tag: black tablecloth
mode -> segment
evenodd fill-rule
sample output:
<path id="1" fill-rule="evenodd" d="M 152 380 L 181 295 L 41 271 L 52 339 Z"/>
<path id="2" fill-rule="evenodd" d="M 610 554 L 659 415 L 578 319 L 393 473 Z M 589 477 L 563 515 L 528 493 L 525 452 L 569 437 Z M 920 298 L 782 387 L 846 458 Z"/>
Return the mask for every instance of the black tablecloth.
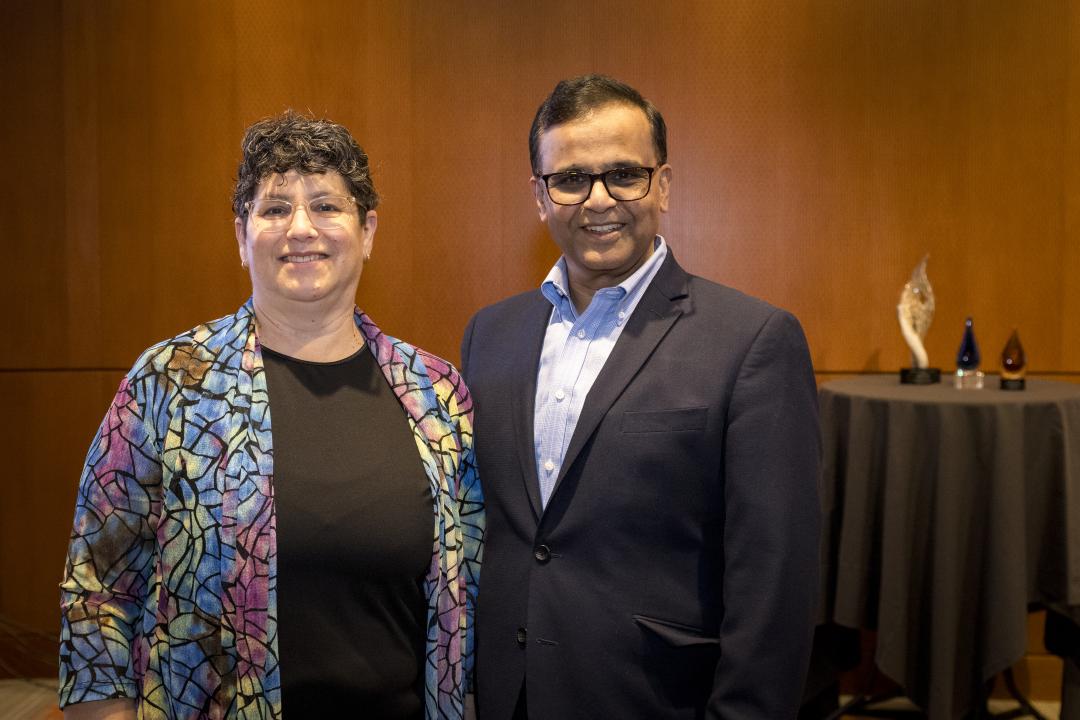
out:
<path id="1" fill-rule="evenodd" d="M 989 376 L 984 390 L 955 390 L 950 383 L 927 386 L 901 385 L 896 377 L 872 375 L 830 382 L 820 388 L 824 448 L 822 493 L 824 512 L 822 621 L 877 631 L 876 664 L 933 718 L 957 718 L 977 700 L 982 683 L 1023 657 L 1026 645 L 1026 613 L 1031 602 L 1074 611 L 1080 604 L 1080 385 L 1028 379 L 1025 392 L 998 391 L 998 378 Z"/>

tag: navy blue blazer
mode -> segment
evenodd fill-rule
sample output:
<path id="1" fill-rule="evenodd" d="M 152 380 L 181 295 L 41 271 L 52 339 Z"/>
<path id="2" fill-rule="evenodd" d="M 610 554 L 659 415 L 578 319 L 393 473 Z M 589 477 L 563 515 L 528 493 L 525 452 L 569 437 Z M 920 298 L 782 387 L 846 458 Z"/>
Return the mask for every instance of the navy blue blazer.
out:
<path id="1" fill-rule="evenodd" d="M 469 324 L 462 344 L 463 373 L 474 399 L 476 456 L 487 508 L 486 546 L 476 616 L 477 711 L 482 720 L 508 720 L 524 683 L 531 720 L 709 718 L 774 720 L 796 717 L 808 661 L 819 576 L 819 435 L 816 387 L 804 333 L 793 315 L 737 291 L 686 273 L 670 253 L 629 320 L 586 400 L 548 507 L 541 507 L 532 439 L 537 370 L 551 305 L 536 289 L 478 311 Z"/>

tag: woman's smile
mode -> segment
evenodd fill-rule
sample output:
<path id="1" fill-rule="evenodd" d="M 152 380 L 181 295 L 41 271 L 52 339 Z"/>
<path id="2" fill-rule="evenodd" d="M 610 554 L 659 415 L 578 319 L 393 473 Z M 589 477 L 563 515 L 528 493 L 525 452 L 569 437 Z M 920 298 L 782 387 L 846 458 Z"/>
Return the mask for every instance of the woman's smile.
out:
<path id="1" fill-rule="evenodd" d="M 286 254 L 279 259 L 286 264 L 305 264 L 320 260 L 324 260 L 330 257 L 324 253 L 305 253 L 303 254 Z"/>

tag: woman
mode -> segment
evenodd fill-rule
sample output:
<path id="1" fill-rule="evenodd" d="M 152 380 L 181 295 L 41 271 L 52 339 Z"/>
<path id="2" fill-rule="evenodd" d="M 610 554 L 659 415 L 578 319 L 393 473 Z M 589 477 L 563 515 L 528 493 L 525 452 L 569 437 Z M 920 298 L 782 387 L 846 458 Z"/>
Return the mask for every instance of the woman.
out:
<path id="1" fill-rule="evenodd" d="M 376 197 L 366 155 L 343 126 L 290 113 L 257 123 L 246 132 L 233 202 L 240 261 L 250 272 L 253 297 L 236 312 L 149 348 L 125 377 L 90 448 L 82 476 L 62 592 L 60 701 L 67 717 L 220 718 L 321 717 L 454 718 L 462 716 L 466 679 L 471 675 L 472 619 L 483 532 L 482 499 L 473 463 L 471 400 L 455 369 L 446 362 L 385 334 L 355 306 L 355 292 L 376 231 Z"/>

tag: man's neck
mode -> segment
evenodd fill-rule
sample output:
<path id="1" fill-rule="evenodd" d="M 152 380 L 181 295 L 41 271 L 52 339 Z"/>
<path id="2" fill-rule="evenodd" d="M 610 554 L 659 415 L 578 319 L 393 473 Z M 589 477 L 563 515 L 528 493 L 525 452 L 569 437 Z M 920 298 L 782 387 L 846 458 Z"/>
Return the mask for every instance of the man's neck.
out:
<path id="1" fill-rule="evenodd" d="M 618 273 L 595 275 L 583 278 L 580 273 L 575 273 L 569 262 L 565 263 L 566 273 L 571 301 L 579 315 L 585 312 L 597 292 L 605 288 L 616 287 L 640 270 L 654 255 L 655 247 L 651 245 L 646 253 L 635 266 L 624 272 Z"/>

